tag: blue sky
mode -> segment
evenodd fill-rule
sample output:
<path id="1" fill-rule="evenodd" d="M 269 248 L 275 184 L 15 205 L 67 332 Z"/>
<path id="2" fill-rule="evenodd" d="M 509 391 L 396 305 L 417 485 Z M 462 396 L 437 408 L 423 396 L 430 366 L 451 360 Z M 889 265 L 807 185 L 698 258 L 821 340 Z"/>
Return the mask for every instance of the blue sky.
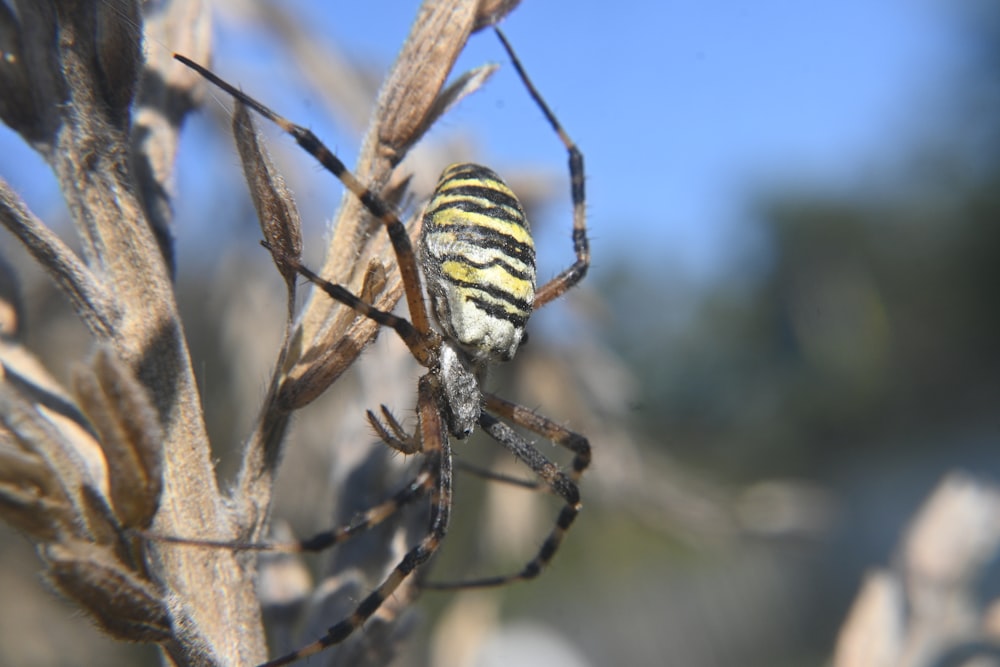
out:
<path id="1" fill-rule="evenodd" d="M 856 0 L 800 2 L 796 0 L 574 3 L 526 0 L 503 26 L 536 83 L 585 152 L 588 170 L 588 202 L 597 271 L 602 257 L 638 246 L 644 259 L 670 262 L 692 277 L 715 277 L 750 238 L 747 201 L 756 190 L 788 183 L 817 188 L 844 188 L 865 183 L 891 164 L 903 145 L 926 128 L 927 119 L 914 112 L 915 104 L 932 99 L 959 67 L 959 24 L 952 4 L 927 0 Z M 483 91 L 462 103 L 434 132 L 474 131 L 492 164 L 542 164 L 559 174 L 566 156 L 507 66 Z M 294 0 L 311 25 L 347 49 L 387 66 L 395 55 L 418 3 L 411 0 L 371 0 L 361 3 Z M 196 139 L 187 139 L 182 157 L 190 165 L 212 165 L 179 182 L 184 201 L 178 201 L 180 250 L 205 244 L 188 212 L 211 208 L 212 178 L 241 178 L 234 155 L 207 164 Z M 56 190 L 41 168 L 6 130 L 0 137 L 0 174 L 12 181 L 41 216 L 55 211 Z M 219 23 L 215 68 L 224 76 L 248 71 L 240 61 L 257 61 L 263 75 L 283 76 L 270 48 L 253 29 Z M 287 115 L 315 128 L 351 162 L 355 142 L 318 114 L 308 91 L 273 90 L 259 80 L 237 82 Z M 463 70 L 490 60 L 504 63 L 504 55 L 492 34 L 475 35 L 458 66 Z M 568 260 L 568 201 L 548 227 L 553 232 L 553 270 Z M 340 192 L 335 184 L 295 186 L 301 198 L 321 191 L 329 218 Z"/>

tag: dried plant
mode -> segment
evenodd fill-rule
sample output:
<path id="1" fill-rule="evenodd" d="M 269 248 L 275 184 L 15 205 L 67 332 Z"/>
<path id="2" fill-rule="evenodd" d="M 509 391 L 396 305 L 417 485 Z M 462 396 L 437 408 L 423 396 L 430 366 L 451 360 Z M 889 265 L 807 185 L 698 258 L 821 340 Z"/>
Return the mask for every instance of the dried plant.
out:
<path id="1" fill-rule="evenodd" d="M 341 376 L 376 334 L 376 325 L 320 295 L 310 295 L 298 317 L 293 319 L 295 282 L 280 257 L 297 257 L 302 245 L 295 206 L 258 143 L 247 113 L 239 108 L 234 117 L 237 141 L 265 239 L 274 247 L 289 293 L 286 335 L 275 360 L 272 381 L 242 455 L 240 470 L 230 491 L 221 491 L 215 477 L 200 399 L 174 295 L 170 176 L 182 119 L 201 99 L 203 84 L 194 73 L 172 62 L 168 53 L 151 49 L 144 60 L 143 39 L 170 47 L 198 62 L 210 60 L 208 10 L 195 0 L 153 3 L 145 17 L 137 0 L 82 3 L 48 0 L 0 4 L 0 117 L 46 159 L 61 185 L 83 251 L 75 253 L 0 179 L 0 220 L 63 292 L 93 338 L 93 354 L 73 372 L 71 387 L 61 387 L 22 343 L 15 275 L 3 265 L 0 352 L 0 515 L 37 545 L 46 579 L 110 635 L 121 640 L 157 643 L 171 665 L 249 665 L 266 659 L 254 559 L 225 549 L 183 549 L 144 540 L 136 531 L 226 540 L 254 540 L 260 537 L 271 507 L 275 475 L 291 414 L 316 399 Z M 426 0 L 379 96 L 354 173 L 394 202 L 404 195 L 406 180 L 393 176 L 408 151 L 448 108 L 480 85 L 491 70 L 483 67 L 444 84 L 470 32 L 501 19 L 516 1 Z M 390 310 L 402 294 L 388 242 L 350 195 L 340 209 L 320 273 L 360 293 L 380 309 Z M 338 658 L 353 664 L 374 664 L 390 658 L 398 613 L 416 592 L 403 591 L 359 644 Z M 325 622 L 336 616 L 316 608 Z M 273 595 L 264 581 L 259 595 Z"/>
<path id="2" fill-rule="evenodd" d="M 867 576 L 838 636 L 832 663 L 835 667 L 915 667 L 927 665 L 995 665 L 1000 652 L 1000 600 L 982 600 L 982 581 L 1000 549 L 1000 490 L 995 483 L 958 472 L 947 475 L 913 518 L 900 547 L 893 567 L 874 568 Z"/>

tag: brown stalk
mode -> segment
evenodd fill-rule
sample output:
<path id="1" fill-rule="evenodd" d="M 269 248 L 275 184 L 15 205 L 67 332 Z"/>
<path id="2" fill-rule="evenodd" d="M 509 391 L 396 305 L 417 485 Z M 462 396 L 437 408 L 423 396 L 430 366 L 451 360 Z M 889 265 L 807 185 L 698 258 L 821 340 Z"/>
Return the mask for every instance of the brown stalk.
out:
<path id="1" fill-rule="evenodd" d="M 228 550 L 186 548 L 146 541 L 136 531 L 217 539 L 260 534 L 271 503 L 273 478 L 290 415 L 329 387 L 374 337 L 376 327 L 320 296 L 312 296 L 278 353 L 272 386 L 248 443 L 235 490 L 224 495 L 216 480 L 200 398 L 174 294 L 171 176 L 181 123 L 203 94 L 202 80 L 153 45 L 167 45 L 193 59 L 208 63 L 211 50 L 207 8 L 197 0 L 141 4 L 136 0 L 103 0 L 93 3 L 34 0 L 0 5 L 0 118 L 46 159 L 60 184 L 82 251 L 65 244 L 0 179 L 0 220 L 63 293 L 93 339 L 93 354 L 73 372 L 72 389 L 64 389 L 22 343 L 16 278 L 4 262 L 0 314 L 0 517 L 19 528 L 38 548 L 46 580 L 108 634 L 122 640 L 159 643 L 167 662 L 176 665 L 254 665 L 267 655 L 252 560 Z M 477 71 L 444 90 L 452 65 L 473 28 L 498 19 L 511 5 L 482 14 L 471 0 L 427 0 L 381 92 L 356 170 L 362 181 L 382 191 L 407 152 L 450 105 L 482 84 L 485 74 Z M 371 298 L 379 308 L 390 309 L 402 292 L 388 245 L 350 197 L 345 198 L 322 272 Z M 247 151 L 248 176 L 269 242 L 287 255 L 299 253 L 297 214 L 251 134 L 238 141 Z M 389 628 L 409 597 L 403 592 L 383 613 Z M 405 176 L 389 187 L 396 201 L 405 191 Z"/>

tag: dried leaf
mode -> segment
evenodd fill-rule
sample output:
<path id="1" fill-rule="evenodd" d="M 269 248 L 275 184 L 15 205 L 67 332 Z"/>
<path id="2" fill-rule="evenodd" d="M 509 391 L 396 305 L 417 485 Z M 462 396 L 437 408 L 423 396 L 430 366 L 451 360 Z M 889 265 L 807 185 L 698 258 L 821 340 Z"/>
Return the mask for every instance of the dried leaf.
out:
<path id="1" fill-rule="evenodd" d="M 87 542 L 74 541 L 69 543 L 49 546 L 43 554 L 47 564 L 46 577 L 55 589 L 80 606 L 106 633 L 118 639 L 128 641 L 161 642 L 171 638 L 171 623 L 163 592 L 122 566 L 107 549 Z"/>
<path id="2" fill-rule="evenodd" d="M 365 301 L 371 303 L 385 288 L 387 281 L 387 272 L 383 263 L 374 257 L 369 263 L 364 276 L 361 290 L 359 294 L 360 298 Z"/>
<path id="3" fill-rule="evenodd" d="M 0 485 L 0 516 L 37 539 L 45 541 L 52 540 L 65 531 L 77 520 L 79 515 L 75 512 L 53 471 L 38 455 L 15 444 L 15 440 L 7 430 L 0 430 Z"/>
<path id="4" fill-rule="evenodd" d="M 412 145 L 422 137 L 422 131 L 428 127 L 428 113 L 432 109 L 445 82 L 472 29 L 476 10 L 474 3 L 452 0 L 422 6 L 420 12 L 391 72 L 380 93 L 376 115 L 378 122 L 376 126 L 378 151 L 377 160 L 386 160 L 387 164 L 376 166 L 378 175 L 373 180 L 381 185 L 388 176 L 391 168 L 400 162 Z M 357 170 L 364 176 L 363 165 Z"/>
<path id="5" fill-rule="evenodd" d="M 426 126 L 419 129 L 421 135 L 427 132 L 434 123 L 467 96 L 481 88 L 485 83 L 500 67 L 496 64 L 486 64 L 463 73 L 437 96 L 432 106 L 428 109 L 425 121 Z"/>
<path id="6" fill-rule="evenodd" d="M 520 4 L 521 0 L 480 0 L 477 12 L 475 23 L 473 27 L 473 33 L 483 29 L 497 24 Z"/>
<path id="7" fill-rule="evenodd" d="M 293 264 L 300 261 L 302 248 L 301 221 L 294 201 L 282 177 L 277 172 L 260 140 L 249 111 L 245 105 L 237 101 L 234 109 L 232 125 L 245 176 L 264 237 L 267 242 L 276 266 L 289 285 L 294 285 L 297 275 Z"/>
<path id="8" fill-rule="evenodd" d="M 11 189 L 6 181 L 0 178 L 0 221 L 27 249 L 34 258 L 49 274 L 70 302 L 74 309 L 95 336 L 100 338 L 109 337 L 117 321 L 119 311 L 112 296 L 94 274 L 64 242 L 30 211 L 21 198 Z"/>
<path id="9" fill-rule="evenodd" d="M 144 387 L 134 377 L 128 367 L 106 348 L 100 348 L 95 356 L 91 368 L 77 370 L 74 374 L 74 390 L 79 404 L 96 430 L 107 461 L 110 499 L 116 515 L 124 526 L 147 529 L 157 509 L 162 488 L 162 434 L 155 410 Z"/>
<path id="10" fill-rule="evenodd" d="M 82 496 L 82 487 L 92 481 L 86 464 L 73 444 L 64 439 L 58 429 L 32 405 L 23 399 L 10 383 L 0 384 L 0 419 L 13 440 L 26 451 L 37 456 L 51 472 L 51 477 L 45 480 L 49 490 L 45 499 L 56 503 L 58 507 L 73 506 L 76 517 L 81 516 L 85 503 Z M 66 523 L 66 528 L 82 536 L 80 532 L 83 528 L 78 520 Z"/>
<path id="11" fill-rule="evenodd" d="M 36 454 L 26 450 L 15 444 L 15 440 L 7 430 L 0 428 L 0 483 L 13 484 L 26 488 L 35 488 L 40 495 L 47 496 L 52 495 L 59 490 L 58 484 L 53 483 L 52 472 Z"/>
<path id="12" fill-rule="evenodd" d="M 122 529 L 117 517 L 108 503 L 106 498 L 90 486 L 84 486 L 81 491 L 81 496 L 83 500 L 82 513 L 84 521 L 88 530 L 88 538 L 91 543 L 107 547 L 122 544 Z"/>
<path id="13" fill-rule="evenodd" d="M 78 516 L 72 506 L 56 498 L 41 496 L 35 488 L 0 482 L 0 514 L 6 522 L 29 535 L 34 539 L 43 542 L 53 541 L 69 530 Z"/>

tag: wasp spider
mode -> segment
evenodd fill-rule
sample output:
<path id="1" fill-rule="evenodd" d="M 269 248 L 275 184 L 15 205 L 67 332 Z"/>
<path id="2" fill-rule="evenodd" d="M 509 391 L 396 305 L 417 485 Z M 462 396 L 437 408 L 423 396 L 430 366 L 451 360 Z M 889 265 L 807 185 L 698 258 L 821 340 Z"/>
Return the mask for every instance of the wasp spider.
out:
<path id="1" fill-rule="evenodd" d="M 382 419 L 370 411 L 367 416 L 383 441 L 401 452 L 423 454 L 421 469 L 414 479 L 391 498 L 363 513 L 350 525 L 314 536 L 282 550 L 314 551 L 328 548 L 379 522 L 417 498 L 429 494 L 430 515 L 427 535 L 406 554 L 385 581 L 364 598 L 351 615 L 330 627 L 323 638 L 265 664 L 271 666 L 288 664 L 339 643 L 364 624 L 405 578 L 433 555 L 446 535 L 452 506 L 452 454 L 450 438 L 465 440 L 477 425 L 536 473 L 540 482 L 527 485 L 541 487 L 561 497 L 565 503 L 550 533 L 535 556 L 517 573 L 467 581 L 424 585 L 436 589 L 495 586 L 535 577 L 551 560 L 581 506 L 577 482 L 591 460 L 587 439 L 532 411 L 481 389 L 480 384 L 489 363 L 511 360 L 524 338 L 524 327 L 531 313 L 559 297 L 583 278 L 589 266 L 589 249 L 586 235 L 583 156 L 538 93 L 502 32 L 496 32 L 527 90 L 568 151 L 574 223 L 572 236 L 576 262 L 536 290 L 535 250 L 524 211 L 514 193 L 491 169 L 475 164 L 455 164 L 445 169 L 424 215 L 417 254 L 399 217 L 377 194 L 364 186 L 310 131 L 283 118 L 203 68 L 181 56 L 174 56 L 284 130 L 357 196 L 369 212 L 385 224 L 404 280 L 410 320 L 377 309 L 339 285 L 330 283 L 290 257 L 283 259 L 332 298 L 396 332 L 427 371 L 417 382 L 418 427 L 414 434 L 408 434 L 384 407 Z M 526 441 L 507 422 L 543 436 L 574 453 L 571 469 L 567 474 Z M 424 280 L 430 300 L 429 309 L 422 296 Z"/>

